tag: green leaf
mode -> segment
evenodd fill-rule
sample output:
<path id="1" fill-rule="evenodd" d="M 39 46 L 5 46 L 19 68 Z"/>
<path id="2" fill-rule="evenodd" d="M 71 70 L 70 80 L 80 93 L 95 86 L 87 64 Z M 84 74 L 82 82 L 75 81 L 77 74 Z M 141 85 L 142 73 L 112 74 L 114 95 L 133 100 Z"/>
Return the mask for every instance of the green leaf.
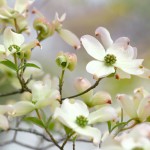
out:
<path id="1" fill-rule="evenodd" d="M 109 132 L 110 134 L 111 130 L 111 121 L 108 121 L 107 124 Z"/>
<path id="2" fill-rule="evenodd" d="M 2 64 L 14 70 L 15 71 L 17 71 L 17 65 L 15 64 L 11 61 L 7 59 L 5 60 L 0 62 Z"/>
<path id="3" fill-rule="evenodd" d="M 23 66 L 26 67 L 31 67 L 41 69 L 40 67 L 33 63 L 27 63 Z"/>
<path id="4" fill-rule="evenodd" d="M 34 124 L 43 128 L 45 128 L 45 126 L 41 120 L 35 117 L 28 117 L 24 118 L 24 121 L 33 123 Z"/>
<path id="5" fill-rule="evenodd" d="M 67 135 L 69 135 L 72 131 L 72 129 L 71 129 L 66 126 L 64 126 L 64 129 Z"/>

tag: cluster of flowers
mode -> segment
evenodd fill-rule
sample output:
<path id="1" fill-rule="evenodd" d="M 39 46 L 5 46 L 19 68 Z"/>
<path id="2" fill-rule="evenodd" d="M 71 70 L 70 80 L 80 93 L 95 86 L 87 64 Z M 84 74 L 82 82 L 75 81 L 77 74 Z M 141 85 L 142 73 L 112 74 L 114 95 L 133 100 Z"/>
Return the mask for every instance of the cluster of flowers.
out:
<path id="1" fill-rule="evenodd" d="M 34 2 L 30 0 L 16 0 L 14 8 L 9 8 L 5 0 L 1 0 L 0 5 L 0 21 L 3 27 L 3 42 L 0 46 L 1 61 L 0 62 L 1 68 L 4 73 L 11 74 L 11 76 L 7 76 L 15 88 L 20 89 L 18 93 L 22 93 L 22 100 L 13 104 L 5 105 L 0 105 L 0 128 L 7 131 L 10 127 L 8 117 L 31 116 L 33 111 L 35 111 L 42 122 L 45 130 L 46 127 L 39 112 L 41 110 L 50 105 L 51 114 L 46 114 L 47 118 L 50 116 L 55 124 L 61 123 L 61 129 L 64 130 L 68 129 L 65 133 L 71 135 L 70 139 L 86 138 L 97 146 L 102 145 L 97 149 L 106 150 L 150 150 L 150 126 L 149 122 L 150 112 L 150 93 L 142 88 L 135 89 L 133 96 L 129 96 L 125 94 L 118 94 L 116 98 L 120 106 L 116 108 L 112 106 L 112 102 L 111 95 L 104 91 L 99 91 L 95 93 L 93 90 L 103 78 L 113 77 L 117 79 L 130 78 L 131 75 L 135 75 L 140 77 L 150 79 L 150 71 L 142 65 L 143 59 L 137 59 L 137 48 L 130 46 L 130 40 L 126 37 L 119 37 L 114 43 L 108 30 L 103 27 L 98 27 L 95 32 L 96 36 L 100 37 L 101 43 L 94 37 L 90 35 L 83 35 L 80 40 L 72 32 L 62 27 L 62 23 L 65 19 L 65 14 L 60 17 L 56 14 L 55 18 L 52 22 L 48 22 L 42 14 L 36 10 L 33 11 L 36 15 L 33 25 L 37 33 L 37 38 L 31 42 L 27 43 L 24 43 L 25 39 L 22 33 L 24 32 L 28 33 L 29 31 L 27 20 L 28 12 L 27 10 L 29 5 Z M 65 98 L 62 98 L 63 77 L 66 69 L 72 71 L 75 69 L 77 61 L 77 57 L 74 53 L 60 52 L 56 58 L 56 64 L 62 69 L 62 74 L 59 79 L 56 77 L 52 79 L 49 75 L 44 75 L 43 80 L 37 81 L 36 77 L 43 76 L 44 73 L 40 64 L 30 61 L 30 57 L 33 49 L 37 46 L 41 46 L 40 42 L 54 34 L 54 32 L 57 32 L 63 40 L 76 49 L 80 49 L 80 41 L 87 53 L 95 59 L 89 62 L 86 67 L 87 72 L 93 75 L 94 80 L 96 81 L 94 85 L 91 85 L 87 78 L 79 77 L 75 79 L 74 86 L 79 94 Z M 108 124 L 108 130 L 102 132 L 97 125 L 97 124 L 104 122 Z M 76 99 L 79 95 L 81 99 Z"/>

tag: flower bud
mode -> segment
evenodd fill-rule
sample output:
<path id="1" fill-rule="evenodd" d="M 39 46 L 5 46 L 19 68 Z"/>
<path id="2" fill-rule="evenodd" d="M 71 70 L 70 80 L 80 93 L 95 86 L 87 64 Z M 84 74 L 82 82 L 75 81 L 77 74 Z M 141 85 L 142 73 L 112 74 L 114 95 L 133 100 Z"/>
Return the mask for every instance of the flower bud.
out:
<path id="1" fill-rule="evenodd" d="M 75 79 L 74 85 L 76 89 L 79 93 L 84 91 L 88 89 L 90 86 L 91 88 L 91 84 L 86 78 L 80 77 L 79 77 Z M 93 90 L 90 90 L 90 91 L 82 95 L 81 96 L 86 104 L 89 105 L 90 105 L 90 100 L 93 95 Z"/>
<path id="2" fill-rule="evenodd" d="M 77 62 L 77 58 L 76 54 L 72 53 L 65 53 L 69 62 L 68 67 L 67 68 L 71 71 L 73 71 L 75 69 Z"/>
<path id="3" fill-rule="evenodd" d="M 74 70 L 77 63 L 77 56 L 73 53 L 66 53 L 60 52 L 57 57 L 56 60 L 57 65 L 63 69 L 67 69 L 66 68 L 70 70 L 71 71 L 73 71 Z"/>
<path id="4" fill-rule="evenodd" d="M 38 35 L 38 37 L 37 37 L 39 41 L 41 41 L 54 34 L 55 29 L 54 25 L 49 23 L 45 18 L 38 18 L 34 20 L 33 26 L 36 31 L 37 31 Z"/>
<path id="5" fill-rule="evenodd" d="M 56 61 L 57 65 L 63 69 L 67 68 L 68 64 L 68 61 L 65 55 L 63 54 L 58 56 L 57 55 Z"/>
<path id="6" fill-rule="evenodd" d="M 92 96 L 90 105 L 93 107 L 93 106 L 107 104 L 111 104 L 112 102 L 110 94 L 104 91 L 100 91 L 96 93 Z"/>
<path id="7" fill-rule="evenodd" d="M 78 38 L 75 34 L 68 30 L 64 29 L 61 29 L 57 31 L 61 38 L 67 43 L 72 46 L 76 49 L 78 49 L 82 46 L 80 46 L 80 42 Z"/>

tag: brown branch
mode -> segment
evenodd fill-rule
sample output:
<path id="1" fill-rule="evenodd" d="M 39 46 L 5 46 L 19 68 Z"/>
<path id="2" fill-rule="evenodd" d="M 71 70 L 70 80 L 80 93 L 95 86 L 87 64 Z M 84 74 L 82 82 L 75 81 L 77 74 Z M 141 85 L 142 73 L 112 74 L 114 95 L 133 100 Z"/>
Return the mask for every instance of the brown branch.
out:
<path id="1" fill-rule="evenodd" d="M 63 100 L 67 98 L 70 99 L 70 98 L 74 98 L 82 95 L 88 92 L 93 89 L 97 86 L 98 86 L 99 82 L 104 78 L 99 78 L 93 85 L 84 91 L 78 94 L 64 98 L 60 99 Z"/>
<path id="2" fill-rule="evenodd" d="M 0 97 L 4 97 L 12 95 L 19 94 L 25 92 L 21 89 L 14 91 L 8 93 L 0 94 Z"/>

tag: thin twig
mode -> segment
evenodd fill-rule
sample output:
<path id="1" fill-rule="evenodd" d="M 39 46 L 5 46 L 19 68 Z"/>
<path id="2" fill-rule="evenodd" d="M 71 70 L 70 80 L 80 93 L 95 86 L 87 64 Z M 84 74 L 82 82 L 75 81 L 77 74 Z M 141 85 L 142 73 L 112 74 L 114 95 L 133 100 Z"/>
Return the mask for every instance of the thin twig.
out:
<path id="1" fill-rule="evenodd" d="M 12 95 L 19 94 L 25 92 L 21 89 L 7 93 L 0 94 L 0 97 L 4 97 Z"/>
<path id="2" fill-rule="evenodd" d="M 52 141 L 41 133 L 38 132 L 38 131 L 31 129 L 33 130 L 29 129 L 15 128 L 9 128 L 7 131 L 9 131 L 10 130 L 15 131 L 24 132 L 37 135 L 38 136 L 44 137 L 42 138 L 49 142 L 53 142 Z M 1 131 L 0 133 L 5 132 L 7 132 L 5 131 Z"/>
<path id="3" fill-rule="evenodd" d="M 46 132 L 50 138 L 53 143 L 60 149 L 61 148 L 58 143 L 54 138 L 53 136 L 48 130 L 46 126 L 44 126 L 44 128 Z M 39 112 L 37 108 L 36 110 L 36 113 L 39 119 L 43 122 Z"/>
<path id="4" fill-rule="evenodd" d="M 84 94 L 95 88 L 97 85 L 98 87 L 99 82 L 104 78 L 99 78 L 93 85 L 84 91 L 78 94 L 64 98 L 60 99 L 63 100 L 67 98 L 74 98 Z"/>
<path id="5" fill-rule="evenodd" d="M 71 137 L 75 132 L 74 132 L 69 135 L 67 137 L 63 143 L 61 147 L 62 150 L 66 144 Z"/>

